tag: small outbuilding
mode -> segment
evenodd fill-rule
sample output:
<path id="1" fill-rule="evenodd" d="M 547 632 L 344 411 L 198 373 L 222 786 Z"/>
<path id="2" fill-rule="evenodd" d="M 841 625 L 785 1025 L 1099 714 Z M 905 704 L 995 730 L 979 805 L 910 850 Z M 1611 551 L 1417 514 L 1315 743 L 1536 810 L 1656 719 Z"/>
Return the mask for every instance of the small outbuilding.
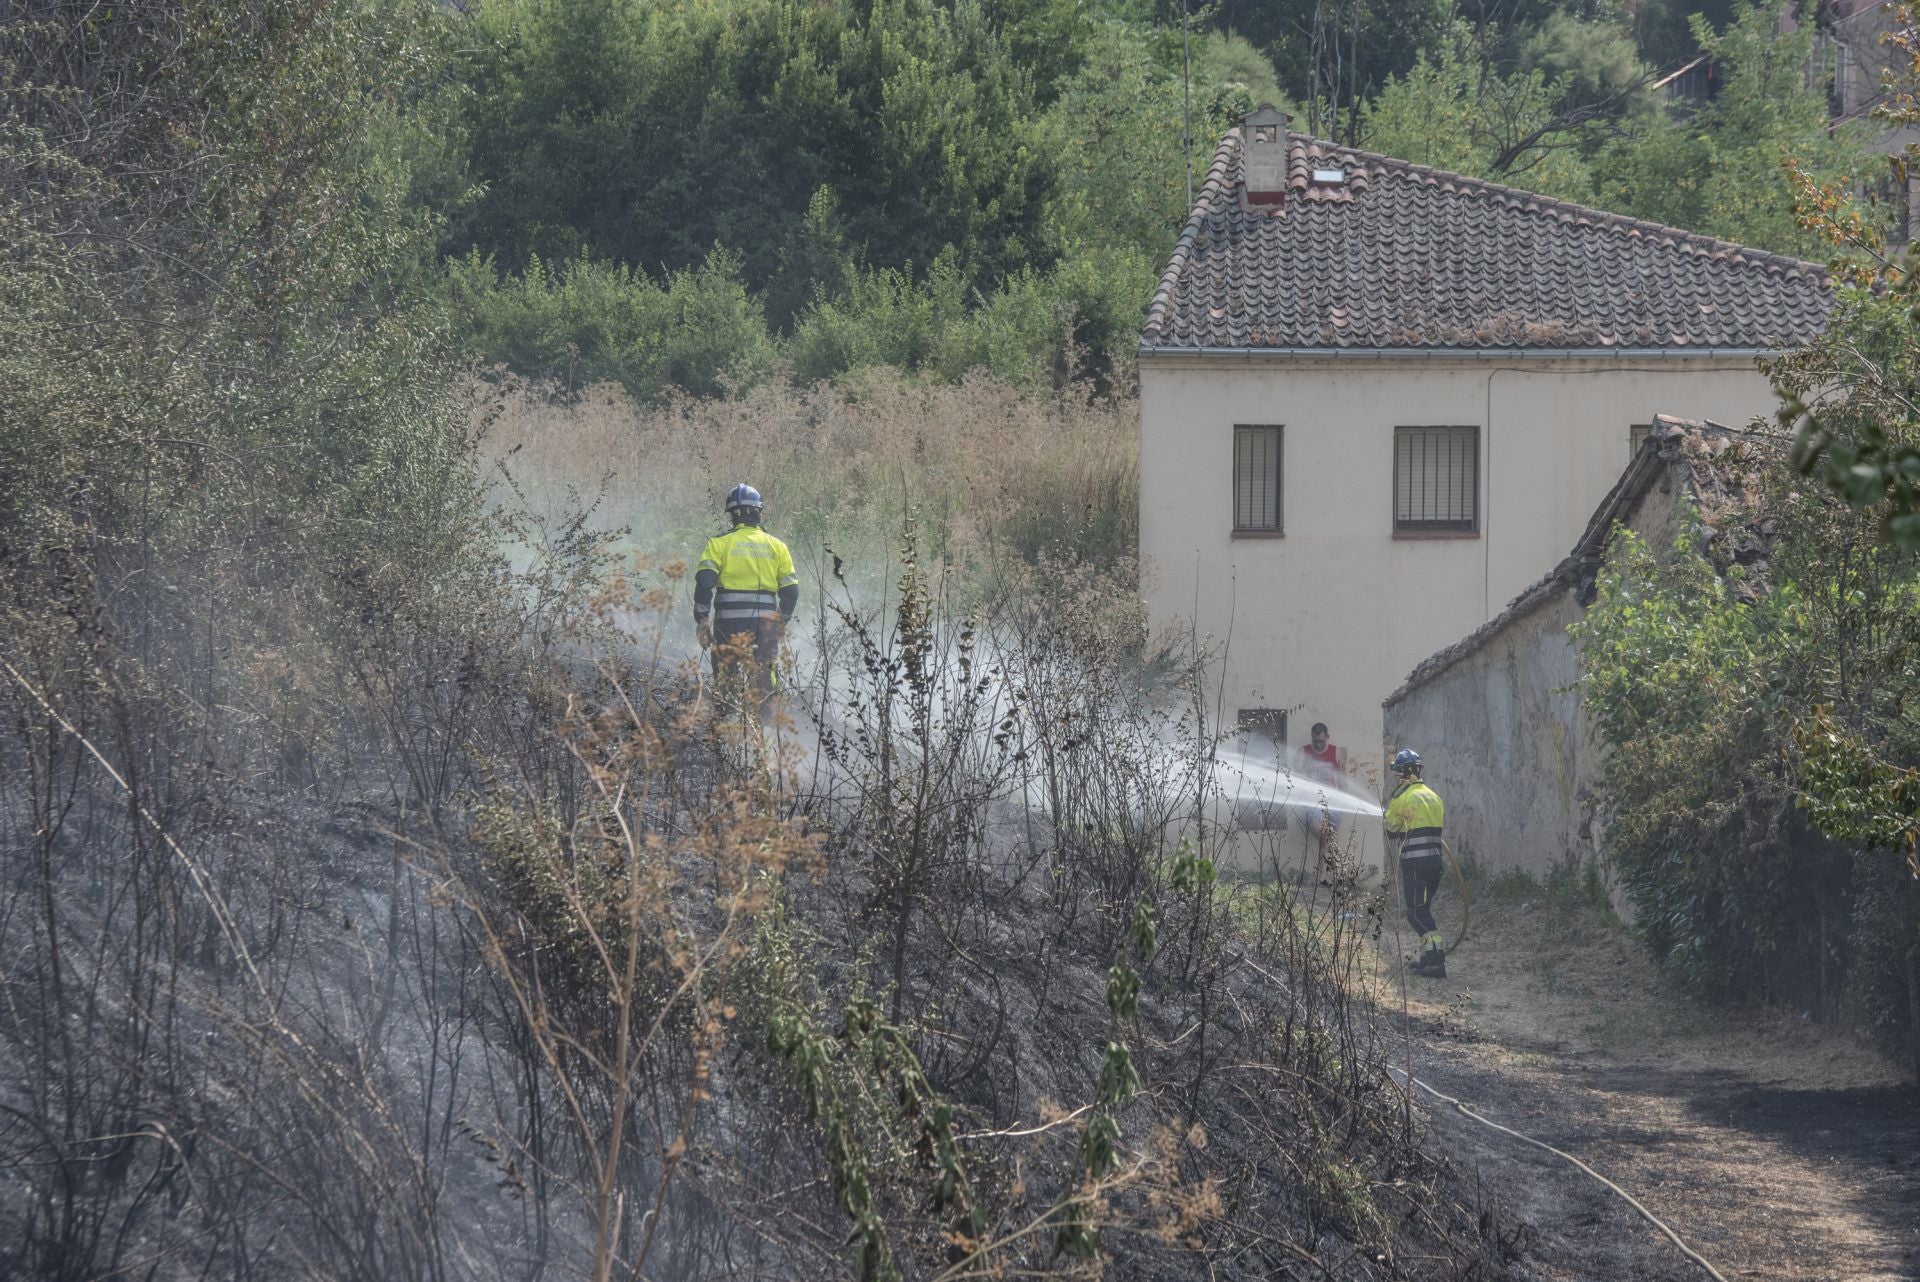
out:
<path id="1" fill-rule="evenodd" d="M 1753 479 L 1755 451 L 1778 450 L 1778 442 L 1713 423 L 1657 415 L 1622 475 L 1593 512 L 1573 550 L 1489 623 L 1422 662 L 1383 705 L 1388 745 L 1415 747 L 1427 761 L 1426 775 L 1446 802 L 1449 843 L 1487 868 L 1523 870 L 1541 878 L 1557 870 L 1575 871 L 1598 853 L 1597 750 L 1590 740 L 1578 690 L 1579 654 L 1568 629 L 1585 616 L 1615 530 L 1630 528 L 1654 546 L 1669 544 L 1692 526 L 1707 547 L 1726 532 L 1751 526 L 1757 497 Z M 1764 560 L 1765 547 L 1719 547 L 1714 556 L 1753 566 Z"/>

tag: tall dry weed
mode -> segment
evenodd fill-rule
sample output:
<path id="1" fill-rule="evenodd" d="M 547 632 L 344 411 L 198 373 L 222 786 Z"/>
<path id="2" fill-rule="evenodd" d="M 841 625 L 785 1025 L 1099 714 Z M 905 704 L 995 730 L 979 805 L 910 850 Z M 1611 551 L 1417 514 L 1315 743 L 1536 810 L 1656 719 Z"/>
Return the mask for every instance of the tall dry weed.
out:
<path id="1" fill-rule="evenodd" d="M 827 547 L 847 558 L 856 580 L 876 583 L 909 509 L 919 526 L 923 553 L 985 580 L 997 567 L 1050 555 L 1117 566 L 1132 561 L 1137 541 L 1137 402 L 1089 399 L 1074 391 L 1039 400 L 985 374 L 947 385 L 875 370 L 854 381 L 801 389 L 776 381 L 718 400 L 680 396 L 654 406 L 637 405 L 618 385 L 601 384 L 568 399 L 523 383 L 508 386 L 484 443 L 497 490 L 558 521 L 572 505 L 591 502 L 603 530 L 627 529 L 640 552 L 683 556 L 722 526 L 721 499 L 734 484 L 748 481 L 768 496 L 768 526 L 792 545 L 798 562 L 816 583 L 827 578 Z"/>

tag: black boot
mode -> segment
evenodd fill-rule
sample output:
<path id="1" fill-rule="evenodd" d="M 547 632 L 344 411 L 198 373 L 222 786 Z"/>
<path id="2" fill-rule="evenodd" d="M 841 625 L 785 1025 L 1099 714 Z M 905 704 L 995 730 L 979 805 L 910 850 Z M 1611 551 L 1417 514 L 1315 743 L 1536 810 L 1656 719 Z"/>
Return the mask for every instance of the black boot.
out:
<path id="1" fill-rule="evenodd" d="M 1424 977 L 1442 979 L 1446 978 L 1445 953 L 1437 949 L 1427 951 L 1416 961 L 1409 965 L 1408 970 L 1412 974 Z"/>

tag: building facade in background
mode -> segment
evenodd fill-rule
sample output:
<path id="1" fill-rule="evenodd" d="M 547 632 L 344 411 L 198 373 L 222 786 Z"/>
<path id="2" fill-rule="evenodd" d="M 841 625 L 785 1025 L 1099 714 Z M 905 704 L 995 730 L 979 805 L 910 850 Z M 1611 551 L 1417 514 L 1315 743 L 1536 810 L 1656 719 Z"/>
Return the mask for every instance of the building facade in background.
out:
<path id="1" fill-rule="evenodd" d="M 1420 661 L 1480 628 L 1563 557 L 1621 473 L 1654 411 L 1738 423 L 1776 408 L 1756 359 L 1816 336 L 1833 301 L 1830 281 L 1819 266 L 1299 136 L 1281 113 L 1263 107 L 1224 138 L 1150 307 L 1141 342 L 1141 540 L 1146 597 L 1157 625 L 1191 632 L 1216 659 L 1223 714 L 1296 746 L 1312 721 L 1327 721 L 1362 775 L 1383 741 L 1381 702 Z"/>

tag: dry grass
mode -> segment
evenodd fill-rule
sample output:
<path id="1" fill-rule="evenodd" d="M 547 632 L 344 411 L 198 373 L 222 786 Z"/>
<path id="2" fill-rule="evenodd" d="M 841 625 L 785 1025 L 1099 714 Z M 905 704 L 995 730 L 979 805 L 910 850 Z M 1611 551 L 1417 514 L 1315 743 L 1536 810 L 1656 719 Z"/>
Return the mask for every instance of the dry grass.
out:
<path id="1" fill-rule="evenodd" d="M 1137 402 L 1092 400 L 1071 392 L 1042 400 L 983 375 L 949 386 L 878 371 L 853 382 L 797 389 L 776 381 L 725 399 L 677 398 L 655 407 L 638 406 L 616 385 L 602 384 L 568 399 L 525 384 L 503 386 L 483 443 L 500 501 L 517 495 L 529 511 L 559 524 L 576 504 L 593 504 L 597 529 L 628 528 L 635 550 L 654 556 L 689 556 L 722 525 L 721 501 L 730 487 L 745 480 L 768 496 L 768 526 L 791 544 L 805 576 L 824 579 L 827 547 L 847 558 L 856 581 L 878 573 L 910 507 L 920 526 L 922 553 L 973 571 L 1051 554 L 1101 562 L 1131 560 L 1137 541 Z"/>

